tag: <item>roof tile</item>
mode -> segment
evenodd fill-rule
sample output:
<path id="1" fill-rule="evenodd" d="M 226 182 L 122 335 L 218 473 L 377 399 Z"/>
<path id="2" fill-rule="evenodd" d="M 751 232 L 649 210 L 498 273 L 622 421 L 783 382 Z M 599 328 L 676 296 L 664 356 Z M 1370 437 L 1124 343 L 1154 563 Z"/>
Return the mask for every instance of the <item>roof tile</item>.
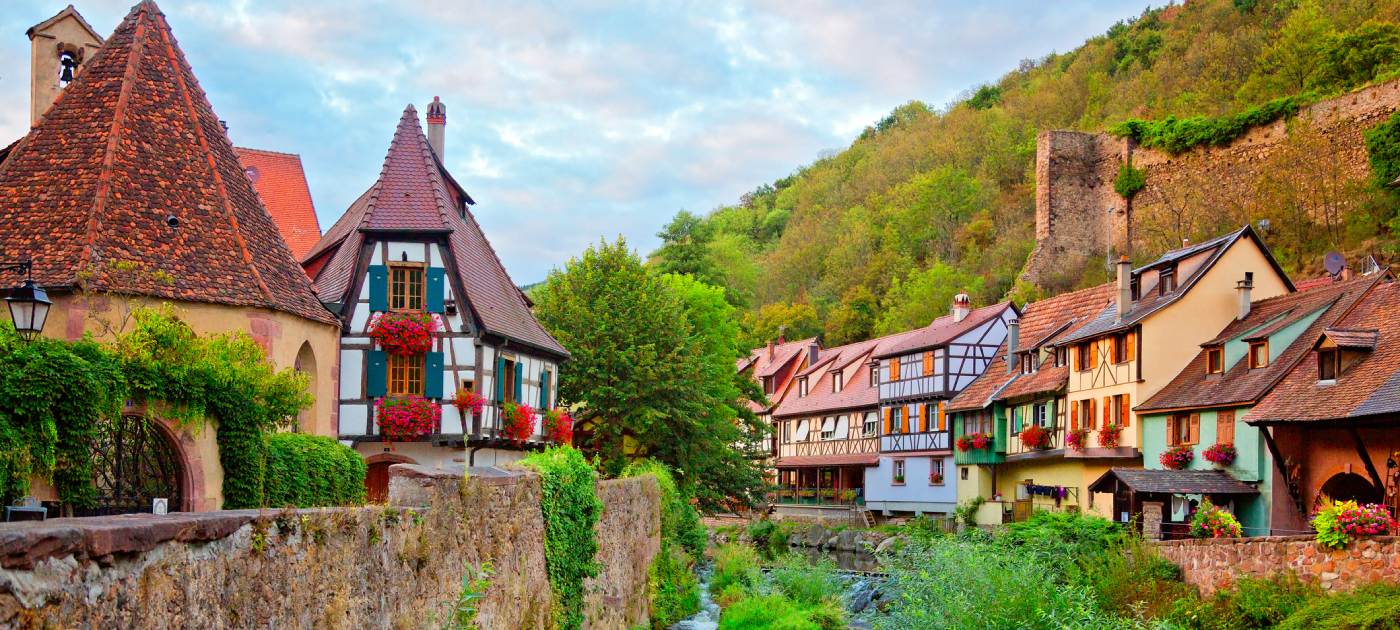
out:
<path id="1" fill-rule="evenodd" d="M 295 154 L 236 147 L 235 151 L 247 175 L 264 206 L 268 211 L 295 258 L 299 261 L 321 237 L 320 228 L 300 157 Z"/>

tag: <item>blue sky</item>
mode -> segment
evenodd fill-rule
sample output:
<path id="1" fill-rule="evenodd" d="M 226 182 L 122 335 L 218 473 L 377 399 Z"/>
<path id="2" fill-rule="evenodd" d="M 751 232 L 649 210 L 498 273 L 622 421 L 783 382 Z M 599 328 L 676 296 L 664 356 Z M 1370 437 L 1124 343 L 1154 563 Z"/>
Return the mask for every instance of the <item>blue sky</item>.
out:
<path id="1" fill-rule="evenodd" d="M 1144 0 L 896 3 L 779 2 L 607 3 L 304 0 L 298 2 L 166 0 L 160 3 L 215 110 L 229 125 L 234 144 L 301 154 L 323 230 L 377 177 L 395 123 L 407 102 L 422 110 L 435 94 L 447 104 L 446 163 L 477 201 L 476 214 L 517 283 L 533 283 L 601 237 L 623 236 L 644 254 L 657 246 L 656 231 L 679 209 L 704 212 L 795 170 L 826 150 L 838 150 L 895 106 L 914 99 L 941 106 L 971 87 L 998 77 L 1021 60 L 1070 49 L 1145 7 Z M 24 0 L 0 8 L 0 143 L 9 143 L 27 130 L 29 43 L 23 32 L 68 4 Z M 75 5 L 102 35 L 109 35 L 132 1 L 78 0 Z"/>

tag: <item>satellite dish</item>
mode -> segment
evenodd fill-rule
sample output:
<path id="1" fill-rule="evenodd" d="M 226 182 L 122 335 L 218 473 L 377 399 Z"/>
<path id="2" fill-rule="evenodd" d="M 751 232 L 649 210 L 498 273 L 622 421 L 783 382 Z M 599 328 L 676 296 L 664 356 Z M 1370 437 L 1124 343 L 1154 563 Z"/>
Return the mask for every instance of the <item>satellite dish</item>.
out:
<path id="1" fill-rule="evenodd" d="M 1335 278 L 1339 276 L 1346 267 L 1346 263 L 1344 257 L 1338 252 L 1333 251 L 1325 255 L 1324 262 L 1324 266 L 1328 273 Z"/>

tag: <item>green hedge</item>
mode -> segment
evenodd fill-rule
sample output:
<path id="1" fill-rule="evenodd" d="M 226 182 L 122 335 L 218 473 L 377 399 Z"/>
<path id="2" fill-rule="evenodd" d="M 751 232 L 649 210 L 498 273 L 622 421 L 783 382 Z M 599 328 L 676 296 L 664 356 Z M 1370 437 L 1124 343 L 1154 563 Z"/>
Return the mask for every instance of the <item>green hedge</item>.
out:
<path id="1" fill-rule="evenodd" d="M 525 457 L 520 463 L 537 471 L 542 477 L 541 510 L 545 526 L 545 556 L 547 572 L 555 598 L 556 628 L 575 630 L 583 625 L 584 580 L 597 575 L 601 567 L 595 557 L 599 546 L 594 528 L 601 517 L 603 506 L 596 493 L 596 473 L 581 453 L 565 444 Z"/>
<path id="2" fill-rule="evenodd" d="M 332 438 L 294 433 L 275 433 L 267 437 L 267 459 L 264 482 L 265 504 L 271 507 L 297 506 L 305 507 L 356 505 L 365 503 L 365 485 L 366 465 L 360 455 Z"/>

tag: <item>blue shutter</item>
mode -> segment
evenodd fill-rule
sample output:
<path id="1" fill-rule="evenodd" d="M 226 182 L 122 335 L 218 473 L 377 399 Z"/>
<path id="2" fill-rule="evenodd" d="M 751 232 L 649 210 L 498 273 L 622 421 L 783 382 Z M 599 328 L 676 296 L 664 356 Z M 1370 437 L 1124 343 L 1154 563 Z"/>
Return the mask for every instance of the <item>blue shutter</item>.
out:
<path id="1" fill-rule="evenodd" d="M 523 404 L 523 397 L 522 393 L 523 387 L 523 362 L 517 361 L 515 364 L 514 399 L 522 404 Z"/>
<path id="2" fill-rule="evenodd" d="M 424 385 L 423 389 L 425 398 L 443 398 L 443 352 L 427 352 L 424 356 Z"/>
<path id="3" fill-rule="evenodd" d="M 383 265 L 371 265 L 368 269 L 367 278 L 369 285 L 369 305 L 371 311 L 388 311 L 388 268 Z"/>
<path id="4" fill-rule="evenodd" d="M 549 398 L 550 372 L 546 370 L 541 372 L 541 382 L 540 386 L 541 390 L 540 397 L 540 409 L 549 409 Z"/>
<path id="5" fill-rule="evenodd" d="M 367 351 L 367 369 L 366 394 L 370 399 L 384 396 L 387 391 L 387 356 L 386 352 L 378 350 Z"/>
<path id="6" fill-rule="evenodd" d="M 504 358 L 498 354 L 496 361 L 495 368 L 493 372 L 493 378 L 495 382 L 495 393 L 494 400 L 498 402 L 504 401 L 505 390 L 504 389 L 504 367 L 505 363 Z"/>
<path id="7" fill-rule="evenodd" d="M 428 313 L 443 313 L 444 307 L 445 269 L 437 267 L 427 269 L 426 279 L 425 308 Z"/>

